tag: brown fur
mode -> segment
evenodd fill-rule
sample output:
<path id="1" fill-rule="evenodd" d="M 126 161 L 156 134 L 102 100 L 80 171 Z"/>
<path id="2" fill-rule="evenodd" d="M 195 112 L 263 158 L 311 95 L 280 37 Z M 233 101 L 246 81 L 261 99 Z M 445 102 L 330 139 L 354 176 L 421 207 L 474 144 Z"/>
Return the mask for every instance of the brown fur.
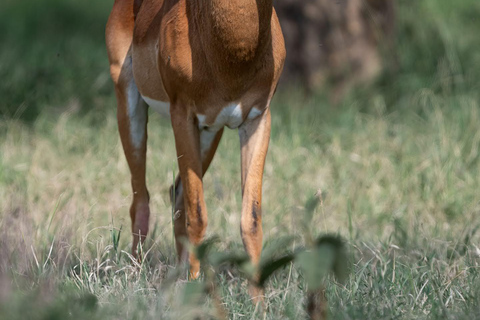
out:
<path id="1" fill-rule="evenodd" d="M 132 176 L 133 200 L 131 210 L 134 255 L 138 243 L 147 235 L 149 214 L 148 193 L 145 182 L 146 124 L 146 107 L 141 100 L 134 107 L 135 112 L 132 117 L 131 94 L 138 98 L 140 94 L 155 100 L 169 102 L 180 172 L 177 182 L 175 233 L 179 257 L 187 257 L 181 237 L 187 237 L 192 244 L 197 245 L 202 241 L 207 225 L 207 212 L 204 199 L 202 178 L 212 160 L 223 131 L 219 130 L 208 150 L 200 151 L 200 137 L 201 131 L 198 127 L 198 115 L 205 116 L 207 126 L 213 123 L 224 107 L 231 102 L 241 103 L 244 122 L 239 127 L 242 157 L 242 186 L 243 196 L 241 225 L 242 237 L 247 252 L 254 263 L 258 263 L 262 246 L 261 207 L 261 196 L 263 169 L 270 135 L 270 115 L 269 104 L 274 92 L 284 64 L 285 52 L 283 37 L 271 0 L 116 0 L 107 25 L 106 40 L 112 75 L 117 95 L 119 131 Z M 131 129 L 142 127 L 145 133 L 139 146 L 132 142 Z M 198 277 L 199 261 L 191 254 L 189 258 L 191 278 Z M 262 111 L 257 118 L 246 118 L 252 108 Z"/>

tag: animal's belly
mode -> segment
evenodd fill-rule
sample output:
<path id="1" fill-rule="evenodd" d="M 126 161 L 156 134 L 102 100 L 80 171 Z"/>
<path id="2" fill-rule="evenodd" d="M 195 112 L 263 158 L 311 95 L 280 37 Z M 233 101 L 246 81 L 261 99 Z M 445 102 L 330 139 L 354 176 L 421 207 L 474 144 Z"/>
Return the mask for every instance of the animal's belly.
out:
<path id="1" fill-rule="evenodd" d="M 249 110 L 245 109 L 242 103 L 232 103 L 222 108 L 220 112 L 212 119 L 208 119 L 207 115 L 197 114 L 198 121 L 198 125 L 200 129 L 205 129 L 211 131 L 217 131 L 226 126 L 232 129 L 238 128 L 242 123 L 248 119 L 253 119 L 259 116 L 262 112 L 258 109 L 254 107 Z"/>
<path id="2" fill-rule="evenodd" d="M 198 126 L 200 130 L 217 131 L 226 126 L 232 129 L 238 128 L 244 121 L 253 119 L 261 115 L 262 111 L 254 107 L 247 111 L 241 103 L 231 103 L 221 109 L 219 113 L 215 115 L 207 115 L 199 113 L 196 114 L 198 121 Z M 165 117 L 170 118 L 170 104 L 171 103 L 152 99 L 148 97 L 142 96 L 143 100 L 155 111 Z"/>
<path id="3" fill-rule="evenodd" d="M 143 99 L 149 106 L 151 108 L 158 113 L 165 117 L 170 118 L 170 103 L 168 102 L 161 101 L 152 99 L 144 96 L 142 96 Z"/>

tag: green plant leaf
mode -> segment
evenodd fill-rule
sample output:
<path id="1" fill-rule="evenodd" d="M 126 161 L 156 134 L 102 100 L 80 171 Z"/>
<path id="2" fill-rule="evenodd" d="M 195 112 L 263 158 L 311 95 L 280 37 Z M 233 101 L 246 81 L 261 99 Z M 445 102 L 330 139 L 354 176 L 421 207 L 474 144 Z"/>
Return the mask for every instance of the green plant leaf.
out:
<path id="1" fill-rule="evenodd" d="M 344 241 L 340 236 L 336 235 L 325 235 L 317 238 L 315 242 L 315 247 L 319 248 L 326 245 L 331 247 L 335 250 L 335 255 L 333 265 L 333 271 L 335 276 L 339 282 L 343 283 L 346 279 L 348 277 L 349 269 L 348 255 L 347 254 Z"/>
<path id="2" fill-rule="evenodd" d="M 291 244 L 294 240 L 296 236 L 284 236 L 270 242 L 264 246 L 260 262 L 260 268 L 263 268 L 264 265 L 270 264 L 272 260 L 274 260 L 276 256 L 285 255 L 286 250 Z"/>
<path id="3" fill-rule="evenodd" d="M 248 255 L 244 252 L 211 252 L 209 256 L 209 260 L 211 265 L 216 268 L 225 263 L 229 263 L 234 265 L 239 266 L 249 261 L 249 259 Z"/>
<path id="4" fill-rule="evenodd" d="M 308 285 L 310 290 L 315 290 L 319 289 L 323 285 L 323 281 L 326 276 L 332 269 L 334 263 L 335 255 L 334 247 L 325 245 L 320 247 L 308 250 L 301 252 L 297 255 L 295 259 L 295 263 L 303 270 L 305 279 Z"/>
<path id="5" fill-rule="evenodd" d="M 284 267 L 294 260 L 295 259 L 295 255 L 293 253 L 282 257 L 278 259 L 272 260 L 262 266 L 259 271 L 260 271 L 260 276 L 258 281 L 258 285 L 262 287 L 263 287 L 265 283 L 272 274 L 279 269 Z"/>
<path id="6" fill-rule="evenodd" d="M 195 248 L 195 253 L 197 258 L 201 261 L 205 260 L 207 257 L 209 252 L 215 244 L 219 242 L 220 240 L 218 236 L 212 236 L 212 237 L 205 239 L 200 245 Z"/>
<path id="7" fill-rule="evenodd" d="M 197 281 L 192 281 L 194 282 L 190 282 L 186 283 L 183 292 L 183 303 L 186 305 L 200 305 L 205 296 L 205 283 Z"/>

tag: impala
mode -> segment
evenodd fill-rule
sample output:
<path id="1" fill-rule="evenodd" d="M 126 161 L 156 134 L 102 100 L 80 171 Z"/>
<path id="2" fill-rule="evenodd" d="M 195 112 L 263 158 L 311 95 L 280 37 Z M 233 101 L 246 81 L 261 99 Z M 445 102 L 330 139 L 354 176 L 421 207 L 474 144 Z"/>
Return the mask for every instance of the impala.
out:
<path id="1" fill-rule="evenodd" d="M 262 215 L 261 210 L 263 170 L 270 137 L 270 103 L 282 71 L 285 58 L 284 38 L 271 0 L 115 0 L 106 28 L 106 40 L 111 76 L 115 85 L 118 123 L 121 140 L 131 174 L 133 200 L 130 210 L 133 239 L 132 252 L 136 255 L 137 246 L 147 236 L 150 213 L 149 196 L 146 185 L 146 155 L 148 107 L 170 117 L 174 135 L 180 175 L 172 188 L 176 195 L 174 228 L 178 257 L 189 261 L 191 279 L 199 277 L 200 263 L 193 253 L 188 253 L 181 238 L 186 238 L 193 245 L 198 245 L 204 237 L 207 225 L 207 216 L 202 179 L 214 156 L 225 126 L 238 129 L 241 146 L 242 209 L 240 231 L 245 248 L 253 264 L 259 263 L 262 246 Z"/>

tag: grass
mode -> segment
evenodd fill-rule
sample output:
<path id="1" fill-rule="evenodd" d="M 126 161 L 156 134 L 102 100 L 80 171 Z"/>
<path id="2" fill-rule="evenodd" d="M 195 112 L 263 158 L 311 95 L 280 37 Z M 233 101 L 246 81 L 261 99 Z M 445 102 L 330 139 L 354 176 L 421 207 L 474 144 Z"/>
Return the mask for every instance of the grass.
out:
<path id="1" fill-rule="evenodd" d="M 331 319 L 480 319 L 479 245 L 480 207 L 478 188 L 480 165 L 480 109 L 479 105 L 480 45 L 476 38 L 480 5 L 473 0 L 456 3 L 445 0 L 407 1 L 400 3 L 398 41 L 400 71 L 394 76 L 386 74 L 373 86 L 351 94 L 338 106 L 331 106 L 322 93 L 305 101 L 295 89 L 281 88 L 272 104 L 272 137 L 265 170 L 263 198 L 265 249 L 274 248 L 277 238 L 295 236 L 291 248 L 307 244 L 309 238 L 328 233 L 339 233 L 346 241 L 351 263 L 350 275 L 343 285 L 328 277 L 325 285 Z M 150 118 L 147 180 L 151 197 L 151 234 L 146 244 L 143 265 L 136 267 L 128 256 L 130 242 L 128 209 L 131 199 L 129 174 L 117 133 L 114 98 L 103 41 L 103 29 L 111 3 L 106 1 L 8 0 L 0 3 L 0 37 L 1 113 L 0 124 L 0 319 L 57 319 L 76 318 L 103 319 L 174 319 L 215 313 L 215 298 L 198 293 L 202 282 L 187 282 L 184 269 L 176 267 L 168 189 L 177 170 L 172 132 L 167 121 L 152 113 Z M 246 278 L 237 267 L 221 266 L 216 274 L 218 295 L 230 318 L 300 319 L 305 317 L 306 274 L 294 263 L 276 272 L 267 282 L 265 315 L 249 302 Z M 219 235 L 219 251 L 242 252 L 239 230 L 241 202 L 239 144 L 236 132 L 227 130 L 205 180 L 209 219 L 208 236 Z M 308 215 L 309 199 L 319 193 L 321 202 Z"/>

